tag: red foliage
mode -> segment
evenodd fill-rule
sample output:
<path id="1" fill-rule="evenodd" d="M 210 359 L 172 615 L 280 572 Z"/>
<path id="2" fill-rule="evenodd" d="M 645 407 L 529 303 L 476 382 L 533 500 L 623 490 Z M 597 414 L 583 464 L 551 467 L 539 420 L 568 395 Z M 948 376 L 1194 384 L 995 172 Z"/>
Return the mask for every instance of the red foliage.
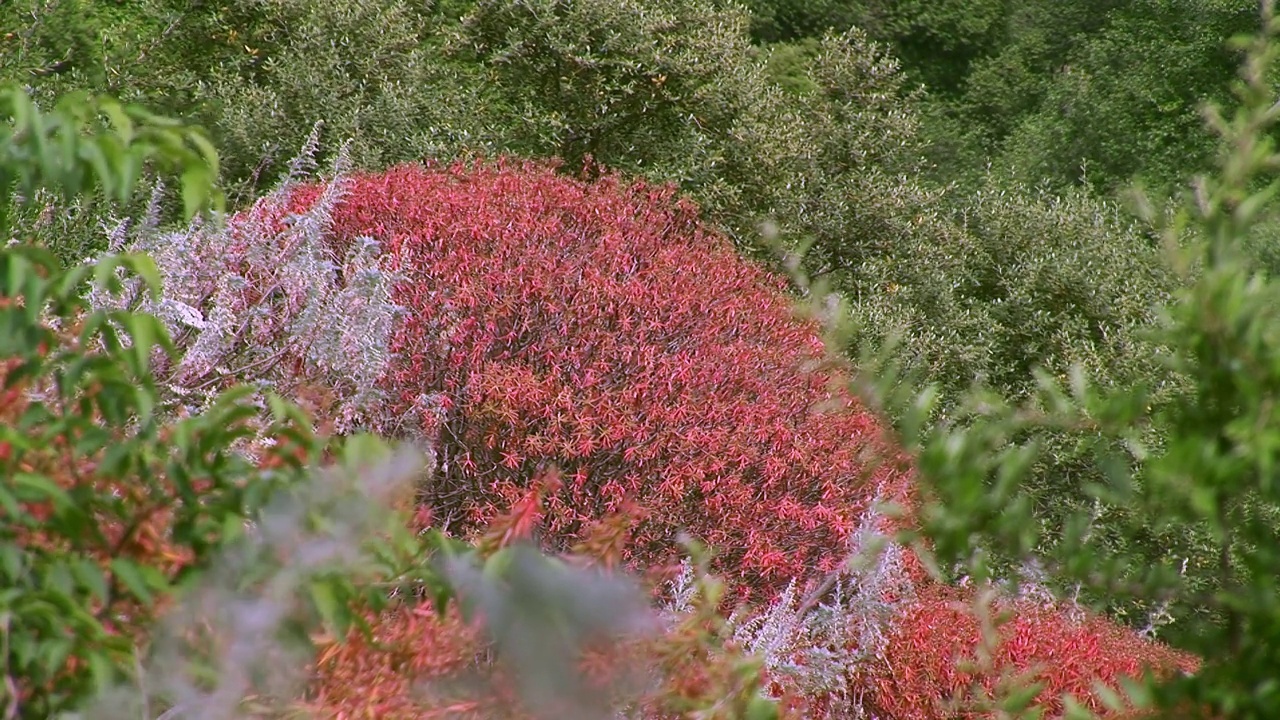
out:
<path id="1" fill-rule="evenodd" d="M 393 269 L 403 275 L 396 301 L 410 310 L 392 342 L 398 357 L 386 381 L 392 417 L 403 416 L 438 439 L 442 470 L 434 517 L 456 515 L 477 528 L 521 498 L 537 468 L 553 463 L 563 471 L 563 487 L 547 498 L 543 534 L 553 547 L 567 547 L 590 524 L 634 500 L 645 513 L 626 554 L 633 565 L 659 563 L 674 549 L 679 531 L 687 531 L 721 552 L 720 568 L 753 589 L 764 591 L 832 567 L 846 550 L 846 534 L 878 490 L 900 495 L 906 473 L 875 461 L 888 456 L 875 420 L 841 389 L 833 389 L 831 369 L 818 365 L 824 350 L 814 326 L 794 317 L 782 280 L 740 259 L 727 240 L 699 223 L 695 206 L 675 199 L 672 190 L 607 176 L 588 185 L 541 166 L 497 164 L 439 169 L 408 166 L 350 179 L 349 192 L 334 213 L 333 247 L 340 254 L 362 234 L 380 241 Z M 314 185 L 295 191 L 293 210 L 307 208 L 320 192 Z"/>
<path id="2" fill-rule="evenodd" d="M 956 712 L 945 710 L 940 701 L 969 696 L 976 685 L 991 697 L 1002 675 L 1017 674 L 1022 681 L 1043 683 L 1038 699 L 1052 718 L 1063 713 L 1062 695 L 1069 693 L 1095 713 L 1105 710 L 1093 686 L 1097 680 L 1117 690 L 1120 677 L 1139 678 L 1146 672 L 1193 671 L 1196 665 L 1191 658 L 1095 615 L 1074 616 L 1063 606 L 1043 606 L 1030 600 L 1001 598 L 991 610 L 1010 613 L 1006 622 L 998 626 L 998 640 L 987 665 L 965 666 L 976 657 L 983 634 L 982 622 L 975 611 L 976 595 L 964 589 L 934 585 L 927 588 L 898 615 L 884 655 L 886 661 L 865 678 L 873 693 L 869 703 L 890 718 L 954 718 Z"/>
<path id="3" fill-rule="evenodd" d="M 375 617 L 366 617 L 374 626 L 372 643 L 355 630 L 340 643 L 333 639 L 323 641 L 315 666 L 317 680 L 313 697 L 307 703 L 311 709 L 323 711 L 323 716 L 343 720 L 374 718 L 390 720 L 435 717 L 459 719 L 497 717 L 496 707 L 511 703 L 492 696 L 497 686 L 491 684 L 467 690 L 452 682 L 472 669 L 479 645 L 474 628 L 466 626 L 452 610 L 443 618 L 433 612 L 429 603 L 409 604 Z"/>
<path id="4" fill-rule="evenodd" d="M 695 206 L 675 198 L 672 191 L 607 175 L 592 183 L 575 181 L 538 164 L 496 164 L 433 169 L 409 165 L 349 179 L 348 193 L 335 211 L 331 245 L 337 258 L 361 235 L 381 241 L 389 268 L 402 274 L 395 301 L 410 310 L 392 341 L 396 359 L 383 384 L 391 399 L 384 413 L 436 441 L 441 470 L 429 495 L 431 520 L 459 519 L 476 531 L 504 512 L 536 522 L 549 545 L 560 550 L 599 534 L 634 567 L 661 565 L 670 557 L 679 532 L 687 531 L 718 549 L 719 569 L 760 600 L 794 577 L 811 577 L 834 566 L 846 553 L 848 532 L 876 496 L 910 504 L 910 475 L 874 420 L 841 388 L 838 368 L 825 363 L 817 328 L 794 317 L 781 280 L 742 260 L 724 238 L 699 223 Z M 965 675 L 955 661 L 972 656 L 982 634 L 962 591 L 923 584 L 895 623 L 883 666 L 856 669 L 863 695 L 889 718 L 943 717 L 940 701 L 977 683 L 990 689 L 1002 671 L 1037 669 L 1047 682 L 1043 697 L 1074 691 L 1096 708 L 1090 682 L 1138 674 L 1145 665 L 1188 667 L 1189 660 L 1102 619 L 1072 620 L 1066 613 L 1018 604 L 988 674 Z M 402 611 L 374 623 L 414 655 L 404 666 L 368 658 L 372 648 L 344 645 L 322 663 L 322 705 L 398 714 L 415 662 L 433 676 L 459 663 L 460 645 L 438 641 L 440 619 Z M 562 478 L 532 505 L 529 483 L 552 465 Z M 303 211 L 319 196 L 320 187 L 295 189 L 288 210 Z M 629 532 L 600 521 L 620 511 L 641 519 Z M 919 562 L 909 557 L 909 573 L 922 578 Z"/>

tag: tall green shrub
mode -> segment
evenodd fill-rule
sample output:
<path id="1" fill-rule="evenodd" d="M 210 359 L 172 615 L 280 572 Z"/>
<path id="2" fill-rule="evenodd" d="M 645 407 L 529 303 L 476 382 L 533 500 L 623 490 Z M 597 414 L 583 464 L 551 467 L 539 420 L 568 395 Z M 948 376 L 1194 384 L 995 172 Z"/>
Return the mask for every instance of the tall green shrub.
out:
<path id="1" fill-rule="evenodd" d="M 1176 646 L 1205 658 L 1198 671 L 1138 689 L 1172 717 L 1270 718 L 1280 700 L 1274 669 L 1280 666 L 1280 552 L 1280 491 L 1275 478 L 1280 432 L 1275 406 L 1280 393 L 1280 328 L 1275 311 L 1280 299 L 1280 286 L 1246 249 L 1244 241 L 1258 224 L 1274 216 L 1280 155 L 1269 131 L 1277 120 L 1272 72 L 1279 50 L 1273 41 L 1280 28 L 1270 2 L 1264 4 L 1265 35 L 1235 46 L 1248 52 L 1232 111 L 1208 110 L 1209 126 L 1223 139 L 1216 172 L 1197 180 L 1195 192 L 1162 228 L 1172 267 L 1186 278 L 1163 314 L 1155 339 L 1166 348 L 1159 361 L 1185 380 L 1163 396 L 1149 378 L 1099 385 L 1079 366 L 1067 378 L 1040 377 L 1034 400 L 1020 403 L 982 393 L 943 423 L 930 426 L 925 420 L 933 395 L 899 395 L 904 438 L 914 453 L 929 499 L 921 517 L 943 567 L 956 563 L 973 577 L 990 577 L 992 551 L 1006 553 L 1096 597 L 1144 602 L 1179 622 L 1182 631 L 1164 636 Z M 1085 488 L 1095 507 L 1068 512 L 1059 541 L 1046 548 L 1036 516 L 1035 492 L 1026 482 L 1042 451 L 1035 435 L 1044 428 L 1074 428 L 1088 433 L 1098 466 L 1107 473 Z M 1137 543 L 1121 547 L 1109 541 L 1103 527 L 1132 539 L 1155 536 L 1164 547 L 1164 557 L 1154 557 Z M 1162 445 L 1148 443 L 1147 428 L 1166 429 Z M 1149 221 L 1162 218 L 1146 205 Z"/>

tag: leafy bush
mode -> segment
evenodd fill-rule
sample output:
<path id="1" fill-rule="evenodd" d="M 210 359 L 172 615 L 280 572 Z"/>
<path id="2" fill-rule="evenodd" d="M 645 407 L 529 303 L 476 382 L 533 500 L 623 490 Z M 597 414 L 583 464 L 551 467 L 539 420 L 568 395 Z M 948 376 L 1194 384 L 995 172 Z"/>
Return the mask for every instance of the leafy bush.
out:
<path id="1" fill-rule="evenodd" d="M 672 182 L 685 191 L 744 249 L 758 250 L 758 223 L 773 218 L 795 239 L 811 238 L 817 250 L 842 257 L 856 256 L 879 243 L 895 222 L 914 215 L 928 194 L 897 174 L 914 166 L 915 113 L 894 60 L 858 30 L 825 36 L 789 74 L 792 93 L 777 85 L 766 55 L 750 46 L 745 12 L 709 1 L 642 3 L 619 0 L 523 3 L 487 0 L 466 13 L 448 47 L 456 56 L 479 64 L 515 115 L 499 123 L 507 131 L 499 147 L 523 156 L 562 159 L 568 172 L 578 172 L 588 157 L 608 168 L 642 175 L 656 182 Z"/>
<path id="2" fill-rule="evenodd" d="M 13 220 L 10 213 L 32 203 L 36 192 L 53 189 L 66 200 L 100 191 L 104 200 L 122 202 L 131 199 L 145 164 L 155 164 L 160 172 L 181 168 L 184 210 L 188 216 L 206 207 L 221 208 L 221 195 L 215 188 L 218 164 L 217 154 L 203 132 L 133 105 L 123 105 L 109 98 L 75 94 L 64 97 L 50 113 L 43 113 L 24 90 L 11 86 L 0 87 L 0 116 L 7 122 L 0 130 L 0 218 L 0 230 L 4 231 L 6 242 Z"/>
<path id="3" fill-rule="evenodd" d="M 1183 381 L 1159 362 L 1163 344 L 1148 335 L 1161 303 L 1169 300 L 1181 281 L 1162 262 L 1159 249 L 1114 204 L 1076 192 L 1058 196 L 1003 189 L 993 182 L 964 200 L 950 216 L 923 220 L 918 233 L 907 236 L 881 256 L 864 261 L 852 282 L 852 309 L 861 342 L 882 346 L 896 342 L 901 361 L 937 387 L 937 411 L 944 416 L 955 410 L 975 382 L 1007 398 L 1030 399 L 1038 390 L 1037 372 L 1064 380 L 1073 366 L 1085 369 L 1101 386 L 1147 381 L 1159 396 L 1169 396 Z M 1072 510 L 1093 508 L 1083 488 L 1105 478 L 1105 467 L 1094 460 L 1089 429 L 1066 426 L 1039 428 L 1034 436 L 1045 448 L 1031 469 L 1039 518 L 1050 539 L 1060 532 L 1062 518 Z M 1166 551 L 1165 541 L 1154 535 L 1145 545 L 1154 558 Z M 1160 444 L 1161 428 L 1151 426 L 1143 436 L 1147 443 Z M 1111 541 L 1131 545 L 1134 540 L 1112 536 Z M 1100 517 L 1099 533 L 1106 533 L 1107 521 Z M 1116 607 L 1131 614 L 1136 607 Z"/>
<path id="4" fill-rule="evenodd" d="M 446 158 L 471 150 L 508 150 L 524 156 L 560 158 L 569 174 L 583 170 L 587 155 L 609 167 L 679 184 L 745 250 L 756 252 L 759 221 L 773 217 L 783 238 L 807 248 L 806 267 L 814 275 L 831 276 L 857 303 L 863 324 L 877 336 L 904 325 L 911 353 L 947 389 L 949 400 L 979 372 L 1001 393 L 1017 396 L 1031 391 L 1027 370 L 1038 363 L 1062 378 L 1075 360 L 1120 376 L 1136 371 L 1162 382 L 1150 346 L 1134 333 L 1149 317 L 1148 307 L 1177 285 L 1157 269 L 1154 249 L 1103 203 L 1078 195 L 1056 200 L 1018 188 L 985 187 L 973 193 L 944 192 L 917 181 L 918 101 L 896 60 L 858 30 L 826 37 L 808 47 L 787 72 L 790 92 L 777 87 L 764 55 L 749 46 L 745 15 L 710 2 L 641 4 L 604 0 L 533 4 L 495 0 L 428 12 L 391 2 L 356 9 L 309 4 L 273 6 L 243 23 L 264 58 L 212 79 L 219 100 L 209 116 L 233 152 L 237 178 L 254 174 L 265 148 L 273 158 L 258 181 L 284 170 L 279 148 L 298 144 L 317 114 L 329 119 L 327 132 L 356 138 L 349 150 L 357 166 L 371 167 L 424 155 Z M 1039 467 L 1043 508 L 1078 507 L 1081 485 L 1102 471 L 1080 451 L 1080 433 L 1054 433 L 1053 451 Z M 921 12 L 954 26 L 957 44 L 971 49 L 986 20 L 964 26 L 950 7 Z M 1158 550 L 1163 540 L 1153 531 L 1144 546 Z M 342 38 L 367 52 L 348 52 Z"/>
<path id="5" fill-rule="evenodd" d="M 17 234 L 0 253 L 0 377 L 0 512 L 3 635 L 4 711 L 10 717 L 53 717 L 83 707 L 86 701 L 120 682 L 145 682 L 136 671 L 149 661 L 152 624 L 202 580 L 202 574 L 234 546 L 258 539 L 264 510 L 298 489 L 309 468 L 330 451 L 356 463 L 367 448 L 355 443 L 352 453 L 327 444 L 310 430 L 307 418 L 275 396 L 267 398 L 271 416 L 262 422 L 262 407 L 244 402 L 246 388 L 233 388 L 211 400 L 204 412 L 176 419 L 164 412 L 164 393 L 154 382 L 152 361 L 176 349 L 157 318 L 123 309 L 92 309 L 83 295 L 92 276 L 92 292 L 104 296 L 123 291 L 120 272 L 131 268 L 146 284 L 134 283 L 135 297 L 159 292 L 157 267 L 144 256 L 124 256 L 65 271 L 50 253 L 28 243 L 20 217 L 37 193 L 54 190 L 74 199 L 98 188 L 111 200 L 129 196 L 144 159 L 181 169 L 188 215 L 210 203 L 217 156 L 201 135 L 173 121 L 106 99 L 68 97 L 49 114 L 38 111 L 23 91 L 5 90 L 3 107 L 11 120 L 0 147 L 0 229 Z M 277 610 L 305 628 L 319 619 L 345 627 L 340 609 L 361 595 L 351 580 L 316 562 L 301 613 L 293 604 Z M 274 644 L 292 624 L 257 628 L 259 640 Z M 162 706 L 175 701 L 172 694 L 149 698 L 145 686 L 136 693 Z M 98 111 L 112 121 L 110 130 L 89 123 Z M 235 450 L 247 440 L 258 444 L 256 457 Z M 249 581 L 261 564 L 238 573 L 235 582 Z"/>
<path id="6" fill-rule="evenodd" d="M 263 226 L 262 215 L 272 213 L 272 195 L 228 228 L 201 222 L 180 231 L 160 232 L 155 215 L 164 186 L 155 187 L 149 216 L 136 223 L 122 221 L 110 232 L 109 252 L 128 247 L 154 257 L 165 279 L 165 297 L 141 303 L 140 308 L 161 318 L 181 351 L 177 358 L 156 358 L 155 374 L 181 407 L 192 414 L 207 406 L 220 390 L 238 382 L 252 382 L 258 389 L 258 402 L 267 390 L 295 397 L 305 394 L 326 429 L 343 435 L 351 430 L 364 409 L 381 399 L 375 384 L 386 370 L 390 327 L 400 309 L 389 302 L 393 276 L 379 270 L 376 242 L 359 243 L 340 266 L 330 262 L 324 240 L 332 221 L 330 214 L 344 193 L 342 173 L 348 163 L 345 147 L 334 160 L 338 176 L 311 212 L 291 218 L 287 233 Z M 120 307 L 121 300 L 94 293 L 88 297 L 98 307 Z M 287 189 L 306 168 L 296 163 L 283 185 Z M 314 152 L 315 132 L 307 149 Z"/>
<path id="7" fill-rule="evenodd" d="M 505 138 L 498 111 L 508 107 L 475 66 L 453 60 L 441 51 L 446 30 L 454 22 L 430 4 L 384 0 L 361 4 L 237 2 L 231 5 L 256 16 L 251 23 L 232 25 L 255 48 L 255 62 L 207 77 L 201 113 L 216 130 L 219 146 L 230 159 L 226 178 L 246 203 L 288 170 L 284 163 L 321 119 L 334 148 L 344 140 L 355 167 L 374 168 L 420 158 L 453 157 L 463 151 L 482 152 L 493 148 Z"/>
<path id="8" fill-rule="evenodd" d="M 610 538 L 618 555 L 637 565 L 660 564 L 673 554 L 678 531 L 687 527 L 725 549 L 718 566 L 733 575 L 732 592 L 776 600 L 766 615 L 729 624 L 728 631 L 764 654 L 772 694 L 789 698 L 801 714 L 842 717 L 861 707 L 877 673 L 899 670 L 881 661 L 912 589 L 928 589 L 915 554 L 887 554 L 867 573 L 837 572 L 853 529 L 868 524 L 879 533 L 899 526 L 868 513 L 878 496 L 910 504 L 911 486 L 876 424 L 839 383 L 845 363 L 822 355 L 814 324 L 791 319 L 782 282 L 735 258 L 728 242 L 698 222 L 696 207 L 674 201 L 674 189 L 625 183 L 610 173 L 593 182 L 572 181 L 544 166 L 482 165 L 343 177 L 340 151 L 337 179 L 322 185 L 286 186 L 226 225 L 161 235 L 145 221 L 133 240 L 158 254 L 171 294 L 148 305 L 172 331 L 184 355 L 170 359 L 130 345 L 132 355 L 152 361 L 168 387 L 159 407 L 200 414 L 218 389 L 244 379 L 310 397 L 327 427 L 433 438 L 442 478 L 423 483 L 419 527 L 438 522 L 457 531 L 498 532 L 498 547 L 536 526 L 555 549 Z M 685 145 L 653 146 L 654 172 L 694 160 L 698 175 L 683 179 L 742 239 L 762 214 L 798 218 L 785 229 L 817 240 L 810 263 L 848 282 L 927 226 L 945 240 L 955 227 L 923 213 L 939 197 L 890 173 L 907 166 L 914 118 L 897 100 L 902 84 L 894 63 L 858 33 L 826 38 L 807 62 L 808 84 L 785 102 L 754 64 L 728 80 L 691 74 L 687 92 L 716 108 L 715 83 L 742 89 L 724 119 L 735 129 L 699 128 L 692 143 L 712 142 L 735 158 L 721 174 L 716 154 L 682 156 Z M 386 712 L 412 690 L 409 678 L 393 680 L 405 662 L 419 671 L 454 667 L 474 650 L 442 611 L 415 602 L 410 608 L 356 615 L 397 642 L 390 656 L 356 644 L 326 648 L 325 661 L 346 660 L 321 685 L 322 702 Z M 697 697 L 724 708 L 716 694 L 751 704 L 754 674 L 689 666 L 688 659 L 717 655 L 687 642 L 670 663 L 679 698 Z M 574 81 L 625 94 L 637 92 L 625 63 L 597 62 Z M 530 50 L 538 60 L 582 60 L 577 27 Z M 1099 668 L 1107 681 L 1164 655 L 1123 641 L 1133 661 Z M 592 17 L 586 3 L 562 10 L 622 30 L 637 8 Z M 565 471 L 544 500 L 529 488 L 544 463 Z M 1031 626 L 1069 634 L 1071 615 L 1051 613 Z M 919 707 L 935 707 L 942 684 L 903 694 Z M 816 569 L 832 572 L 798 604 L 794 579 L 817 581 Z M 388 685 L 355 698 L 349 690 L 370 678 Z M 609 523 L 617 510 L 641 516 L 634 528 Z M 1049 325 L 1078 333 L 1073 320 L 1051 317 Z M 604 128 L 600 148 L 627 136 Z M 521 75 L 512 70 L 507 91 L 522 92 Z M 472 13 L 464 26 L 479 34 L 481 15 Z M 820 592 L 834 578 L 833 601 Z M 683 108 L 680 95 L 658 99 Z M 731 33 L 710 39 L 734 46 Z"/>
<path id="9" fill-rule="evenodd" d="M 1047 182 L 1056 187 L 1085 183 L 1105 192 L 1121 190 L 1130 182 L 1140 178 L 1160 191 L 1174 190 L 1184 177 L 1213 158 L 1214 137 L 1205 131 L 1197 109 L 1204 100 L 1227 101 L 1226 89 L 1239 58 L 1223 44 L 1232 35 L 1256 28 L 1256 9 L 1247 5 L 1211 2 L 1171 3 L 1161 0 L 1146 0 L 1134 3 L 1120 3 L 1106 13 L 1101 27 L 1077 38 L 1048 79 L 1036 108 L 1010 124 L 1011 132 L 999 148 L 998 163 L 1028 182 Z M 988 83 L 973 87 L 975 93 L 985 92 Z"/>
<path id="10" fill-rule="evenodd" d="M 217 188 L 218 157 L 204 132 L 134 105 L 124 105 L 111 98 L 75 93 L 62 97 L 50 111 L 44 113 L 24 88 L 0 86 L 0 117 L 6 121 L 0 132 L 0 235 L 9 242 L 11 229 L 22 226 L 33 240 L 46 240 L 64 264 L 75 264 L 97 240 L 86 226 L 102 214 L 102 209 L 129 205 L 145 171 L 164 173 L 181 170 L 181 210 L 188 216 L 203 208 L 222 209 L 224 196 Z"/>

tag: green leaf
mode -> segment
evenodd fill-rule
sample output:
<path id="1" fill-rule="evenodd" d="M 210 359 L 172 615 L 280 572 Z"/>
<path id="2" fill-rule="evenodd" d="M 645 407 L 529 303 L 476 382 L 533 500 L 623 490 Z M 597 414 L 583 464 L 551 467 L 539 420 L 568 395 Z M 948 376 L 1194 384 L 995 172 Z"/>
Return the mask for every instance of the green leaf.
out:
<path id="1" fill-rule="evenodd" d="M 202 132 L 196 129 L 192 129 L 187 134 L 187 140 L 195 147 L 201 158 L 210 170 L 212 176 L 216 176 L 219 167 L 218 154 L 214 146 Z"/>
<path id="2" fill-rule="evenodd" d="M 184 170 L 181 177 L 182 193 L 185 217 L 192 218 L 210 201 L 213 179 L 212 173 L 207 166 L 192 164 Z"/>
<path id="3" fill-rule="evenodd" d="M 123 284 L 116 271 L 125 262 L 121 256 L 107 256 L 95 264 L 93 272 L 95 286 L 106 292 L 117 295 L 123 290 Z"/>
<path id="4" fill-rule="evenodd" d="M 1035 682 L 1011 691 L 1000 703 L 1000 707 L 1004 712 L 1020 714 L 1028 710 L 1044 687 L 1044 682 Z"/>
<path id="5" fill-rule="evenodd" d="M 3 571 L 5 577 L 16 581 L 23 575 L 26 564 L 25 559 L 25 553 L 14 543 L 0 543 L 0 571 Z"/>
<path id="6" fill-rule="evenodd" d="M 148 378 L 150 373 L 150 359 L 154 349 L 158 344 L 169 350 L 173 346 L 167 342 L 167 331 L 161 322 L 154 316 L 137 313 L 127 313 L 115 317 L 123 325 L 131 340 L 130 354 L 133 374 L 138 378 Z"/>
<path id="7" fill-rule="evenodd" d="M 105 98 L 98 102 L 98 110 L 106 115 L 120 141 L 125 145 L 132 143 L 135 135 L 135 127 L 133 121 L 120 103 L 113 99 Z"/>
<path id="8" fill-rule="evenodd" d="M 148 255 L 144 253 L 129 253 L 123 256 L 122 262 L 126 264 L 131 271 L 143 280 L 147 287 L 151 300 L 158 300 L 162 295 L 163 283 L 159 270 L 154 260 Z"/>
<path id="9" fill-rule="evenodd" d="M 745 711 L 744 716 L 744 720 L 777 720 L 780 716 L 778 706 L 776 702 L 768 698 L 757 695 L 750 700 Z"/>
<path id="10" fill-rule="evenodd" d="M 338 600 L 331 580 L 321 579 L 311 580 L 309 588 L 311 599 L 326 626 L 339 638 L 345 637 L 351 626 L 351 613 L 349 607 L 344 603 Z"/>
<path id="11" fill-rule="evenodd" d="M 438 616 L 443 617 L 447 610 L 448 604 L 456 596 L 453 587 L 441 577 L 433 576 L 426 584 L 426 588 L 431 598 L 433 609 Z"/>
<path id="12" fill-rule="evenodd" d="M 70 504 L 70 499 L 66 492 L 50 479 L 42 475 L 25 472 L 18 472 L 12 478 L 12 487 L 16 490 L 15 495 L 21 500 L 27 502 L 50 502 L 57 511 L 65 510 Z"/>
<path id="13" fill-rule="evenodd" d="M 28 258 L 16 253 L 9 253 L 5 259 L 9 261 L 5 263 L 4 284 L 0 289 L 0 294 L 11 297 L 22 295 L 28 303 L 41 301 L 41 297 L 31 295 L 27 291 L 31 280 L 36 270 Z"/>
<path id="14" fill-rule="evenodd" d="M 17 518 L 23 514 L 19 500 L 6 486 L 0 484 L 0 510 L 4 510 L 4 515 L 9 518 Z"/>
<path id="15" fill-rule="evenodd" d="M 72 572 L 79 584 L 89 590 L 93 597 L 104 602 L 108 596 L 108 583 L 102 568 L 95 563 L 85 558 L 80 558 L 72 565 Z"/>
<path id="16" fill-rule="evenodd" d="M 110 567 L 115 577 L 123 584 L 125 588 L 139 600 L 148 605 L 152 604 L 155 599 L 154 587 L 147 580 L 147 569 L 130 560 L 117 558 L 110 561 Z"/>
<path id="17" fill-rule="evenodd" d="M 76 150 L 79 159 L 89 165 L 93 170 L 97 178 L 97 182 L 106 197 L 115 199 L 119 193 L 120 189 L 108 163 L 106 155 L 97 142 L 82 142 Z"/>
<path id="18" fill-rule="evenodd" d="M 235 514 L 228 514 L 222 521 L 221 535 L 220 540 L 225 545 L 237 541 L 245 535 L 245 517 Z"/>

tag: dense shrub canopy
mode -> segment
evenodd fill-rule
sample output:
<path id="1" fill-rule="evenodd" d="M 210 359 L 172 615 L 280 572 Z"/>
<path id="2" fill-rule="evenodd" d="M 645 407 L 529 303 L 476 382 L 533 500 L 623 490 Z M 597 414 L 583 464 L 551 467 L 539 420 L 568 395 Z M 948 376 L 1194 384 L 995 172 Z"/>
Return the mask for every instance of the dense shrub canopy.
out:
<path id="1" fill-rule="evenodd" d="M 764 613 L 737 619 L 732 638 L 763 657 L 769 690 L 805 717 L 846 717 L 857 708 L 899 706 L 927 713 L 976 675 L 908 675 L 901 661 L 941 666 L 981 644 L 982 628 L 948 609 L 947 602 L 973 600 L 968 590 L 948 595 L 925 579 L 915 556 L 899 547 L 864 570 L 845 569 L 831 597 L 796 595 L 890 527 L 870 508 L 878 499 L 912 503 L 911 475 L 873 417 L 854 402 L 844 378 L 847 367 L 826 354 L 817 322 L 796 316 L 782 280 L 736 255 L 728 239 L 699 222 L 697 208 L 673 190 L 606 174 L 590 182 L 575 180 L 546 165 L 503 162 L 442 168 L 401 166 L 384 173 L 346 176 L 342 152 L 332 182 L 285 186 L 221 226 L 194 225 L 185 232 L 158 234 L 144 222 L 140 242 L 155 251 L 167 295 L 151 305 L 176 336 L 183 359 L 153 365 L 162 382 L 181 395 L 236 380 L 285 389 L 318 382 L 317 426 L 351 428 L 353 420 L 385 433 L 432 441 L 437 471 L 420 488 L 418 524 L 506 538 L 537 527 L 547 545 L 623 557 L 645 570 L 666 564 L 682 530 L 711 543 L 735 589 L 764 605 Z M 314 703 L 341 712 L 377 707 L 384 715 L 412 717 L 420 703 L 409 698 L 420 676 L 440 680 L 476 654 L 478 637 L 423 603 L 385 613 L 365 612 L 378 643 L 327 644 L 317 663 Z M 1060 605 L 1021 613 L 1014 632 L 1061 636 L 1065 647 L 1116 649 L 1122 656 L 1111 665 L 1079 664 L 1047 677 L 1046 696 L 1078 688 L 1086 674 L 1111 682 L 1150 663 L 1166 666 L 1174 657 L 1101 620 L 1082 620 Z M 1019 642 L 1000 661 L 1016 670 L 1050 659 L 1057 646 Z M 630 536 L 608 537 L 617 511 L 635 519 Z M 677 693 L 736 692 L 697 681 Z M 697 660 L 674 676 L 706 675 L 708 663 Z M 531 485 L 550 492 L 543 502 L 530 493 Z M 355 686 L 377 686 L 377 692 L 350 694 Z"/>
<path id="2" fill-rule="evenodd" d="M 672 190 L 606 175 L 592 182 L 573 180 L 544 165 L 499 163 L 433 168 L 411 165 L 290 190 L 246 216 L 255 227 L 282 230 L 326 209 L 322 236 L 334 259 L 373 239 L 383 247 L 385 269 L 399 276 L 393 299 L 407 310 L 390 338 L 393 360 L 381 383 L 389 402 L 370 420 L 385 429 L 435 441 L 439 472 L 420 493 L 436 521 L 456 531 L 477 531 L 510 508 L 526 506 L 529 486 L 549 464 L 563 471 L 539 517 L 546 543 L 563 549 L 619 509 L 640 518 L 623 554 L 642 568 L 666 562 L 684 529 L 718 549 L 721 569 L 758 600 L 773 603 L 751 644 L 774 632 L 788 638 L 766 661 L 777 692 L 792 693 L 808 717 L 836 717 L 855 704 L 913 716 L 943 711 L 940 702 L 972 685 L 993 691 L 1011 671 L 1042 679 L 1045 700 L 1072 690 L 1097 709 L 1100 701 L 1091 684 L 1191 661 L 1070 604 L 1013 601 L 1014 623 L 994 665 L 970 673 L 953 667 L 983 646 L 983 624 L 967 608 L 975 593 L 942 588 L 925 579 L 912 555 L 878 570 L 900 576 L 862 584 L 811 618 L 798 615 L 786 582 L 832 568 L 848 551 L 876 499 L 911 502 L 910 475 L 877 426 L 840 384 L 841 368 L 824 359 L 817 325 L 796 318 L 781 280 L 735 256 L 726 239 L 697 222 L 696 208 L 675 198 Z M 470 653 L 451 619 L 439 628 L 443 644 L 429 647 L 414 639 L 438 622 L 425 610 L 372 617 L 378 632 L 431 678 L 449 672 Z M 319 685 L 326 702 L 354 708 L 368 699 L 342 692 L 339 686 L 388 680 L 387 667 L 358 644 L 330 654 Z M 836 643 L 831 657 L 813 653 L 811 631 Z M 377 701 L 411 709 L 392 682 Z M 887 603 L 888 614 L 856 617 L 876 603 Z"/>
<path id="3" fill-rule="evenodd" d="M 635 536 L 634 559 L 654 562 L 683 529 L 713 545 L 743 579 L 773 585 L 832 566 L 843 554 L 845 536 L 876 497 L 902 499 L 905 477 L 880 442 L 877 424 L 834 380 L 816 329 L 795 317 L 780 280 L 737 258 L 727 240 L 698 223 L 695 206 L 675 201 L 670 189 L 626 182 L 612 175 L 590 185 L 557 174 L 547 166 L 498 164 L 438 169 L 407 166 L 350 179 L 346 196 L 333 212 L 332 246 L 338 253 L 366 234 L 382 244 L 394 271 L 401 275 L 394 300 L 409 310 L 390 343 L 396 358 L 384 380 L 391 404 L 384 411 L 437 441 L 441 475 L 426 492 L 441 520 L 453 515 L 473 527 L 513 501 L 538 468 L 554 463 L 564 475 L 564 486 L 551 500 L 546 539 L 561 545 L 592 519 L 636 501 L 644 517 Z M 304 187 L 293 193 L 294 210 L 303 210 L 318 198 L 319 187 Z"/>

